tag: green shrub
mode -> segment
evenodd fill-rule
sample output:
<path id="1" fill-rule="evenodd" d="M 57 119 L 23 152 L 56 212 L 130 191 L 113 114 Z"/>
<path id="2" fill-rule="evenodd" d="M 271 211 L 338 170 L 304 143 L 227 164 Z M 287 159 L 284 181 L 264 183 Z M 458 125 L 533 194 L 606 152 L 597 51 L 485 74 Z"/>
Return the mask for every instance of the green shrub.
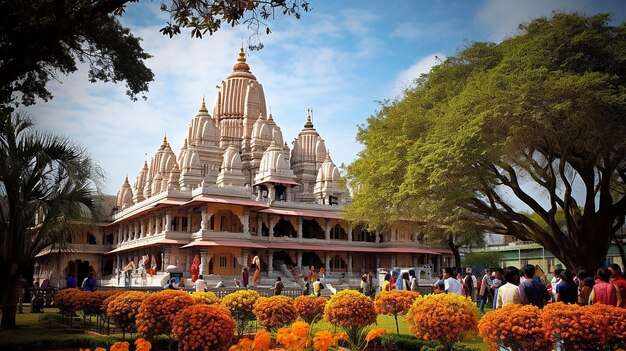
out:
<path id="1" fill-rule="evenodd" d="M 423 351 L 423 347 L 434 347 L 438 344 L 435 342 L 431 342 L 418 339 L 412 335 L 400 334 L 385 334 L 380 338 L 382 339 L 381 343 L 384 349 L 389 350 Z"/>

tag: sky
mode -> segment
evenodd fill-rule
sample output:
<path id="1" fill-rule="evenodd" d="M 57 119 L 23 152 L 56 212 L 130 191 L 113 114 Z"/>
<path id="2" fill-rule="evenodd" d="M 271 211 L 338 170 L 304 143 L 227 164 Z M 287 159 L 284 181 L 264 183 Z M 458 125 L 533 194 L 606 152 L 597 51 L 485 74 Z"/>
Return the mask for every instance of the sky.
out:
<path id="1" fill-rule="evenodd" d="M 476 41 L 500 42 L 506 37 L 516 35 L 518 24 L 559 11 L 576 11 L 584 14 L 611 13 L 615 25 L 626 21 L 626 1 L 556 0 L 410 1 L 351 1 L 311 0 L 311 11 L 303 14 L 301 19 L 279 16 L 267 23 L 273 33 L 259 36 L 265 47 L 259 51 L 247 51 L 247 62 L 264 89 L 267 103 L 289 146 L 302 129 L 310 107 L 315 127 L 325 141 L 335 165 L 348 164 L 355 160 L 362 147 L 355 139 L 359 125 L 364 125 L 368 117 L 377 113 L 381 101 L 400 97 L 415 79 L 442 60 Z M 55 97 L 49 102 L 38 101 L 35 105 L 22 109 L 34 119 L 38 128 L 71 138 L 83 146 L 107 175 L 100 190 L 106 194 L 115 194 L 127 175 L 132 185 L 144 162 L 154 154 L 166 134 L 175 154 L 179 152 L 190 121 L 197 112 L 204 96 L 211 114 L 217 85 L 231 72 L 243 40 L 245 46 L 252 32 L 244 26 L 226 26 L 213 35 L 197 40 L 184 33 L 171 39 L 158 31 L 169 19 L 160 9 L 160 1 L 143 1 L 129 4 L 120 21 L 142 40 L 142 47 L 154 57 L 145 62 L 155 75 L 145 99 L 133 103 L 125 94 L 124 83 L 89 83 L 86 65 L 79 65 L 79 71 L 49 83 L 48 87 Z"/>

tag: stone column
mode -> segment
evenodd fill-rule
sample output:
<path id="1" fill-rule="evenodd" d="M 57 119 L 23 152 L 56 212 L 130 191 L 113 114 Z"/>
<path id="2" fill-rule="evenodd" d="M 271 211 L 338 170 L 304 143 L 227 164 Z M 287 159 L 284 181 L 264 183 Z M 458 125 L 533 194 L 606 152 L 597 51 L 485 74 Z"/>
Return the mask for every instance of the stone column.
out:
<path id="1" fill-rule="evenodd" d="M 273 274 L 273 256 L 274 250 L 270 249 L 269 251 L 268 249 L 268 276 L 271 274 Z"/>
<path id="2" fill-rule="evenodd" d="M 395 267 L 397 266 L 396 261 L 396 255 L 394 254 L 389 255 L 391 256 L 391 267 Z"/>
<path id="3" fill-rule="evenodd" d="M 274 216 L 270 214 L 269 216 L 268 214 L 269 222 L 269 236 L 270 238 L 274 237 Z"/>
<path id="4" fill-rule="evenodd" d="M 171 248 L 169 247 L 164 247 L 164 253 L 165 259 L 164 263 L 165 267 L 166 267 L 171 264 L 170 259 L 171 261 Z"/>
<path id="5" fill-rule="evenodd" d="M 352 274 L 353 258 L 353 253 L 351 252 L 347 252 L 347 271 L 348 275 Z"/>
<path id="6" fill-rule="evenodd" d="M 348 242 L 352 242 L 353 240 L 352 233 L 353 229 L 352 224 L 349 224 L 348 228 L 347 237 Z"/>
<path id="7" fill-rule="evenodd" d="M 122 234 L 121 224 L 118 228 L 117 239 L 116 237 L 116 242 L 118 245 L 122 243 L 123 239 Z"/>
<path id="8" fill-rule="evenodd" d="M 242 261 L 243 259 L 242 265 L 243 267 L 247 267 L 248 263 L 249 251 L 248 249 L 242 249 Z"/>
<path id="9" fill-rule="evenodd" d="M 166 232 L 171 230 L 172 216 L 171 212 L 167 212 L 165 218 L 165 226 L 164 231 L 166 231 Z"/>
<path id="10" fill-rule="evenodd" d="M 245 208 L 243 214 L 243 234 L 248 237 L 250 236 L 249 226 L 250 218 L 250 212 L 248 208 Z"/>
<path id="11" fill-rule="evenodd" d="M 300 241 L 303 237 L 303 218 L 301 217 L 297 217 L 297 227 L 298 225 L 297 232 L 297 236 Z"/>
<path id="12" fill-rule="evenodd" d="M 263 223 L 262 218 L 262 214 L 257 212 L 257 236 L 260 237 L 262 236 L 262 229 Z"/>
<path id="13" fill-rule="evenodd" d="M 330 240 L 330 236 L 331 228 L 332 228 L 330 224 L 332 222 L 328 219 L 325 219 L 325 240 L 328 241 Z"/>
<path id="14" fill-rule="evenodd" d="M 187 232 L 190 233 L 192 232 L 192 218 L 191 214 L 187 214 Z"/>
<path id="15" fill-rule="evenodd" d="M 205 231 L 203 230 L 208 230 L 208 223 L 209 219 L 208 216 L 208 212 L 207 205 L 201 207 L 201 219 L 200 230 Z"/>
<path id="16" fill-rule="evenodd" d="M 209 263 L 207 258 L 208 254 L 208 249 L 201 249 L 200 252 L 200 261 L 199 274 L 207 274 L 208 264 Z"/>
<path id="17" fill-rule="evenodd" d="M 297 250 L 297 267 L 300 272 L 302 272 L 302 259 L 303 254 L 301 250 Z"/>
<path id="18" fill-rule="evenodd" d="M 325 254 L 325 269 L 328 274 L 330 271 L 330 265 L 331 255 L 329 251 L 326 251 Z"/>
<path id="19" fill-rule="evenodd" d="M 418 255 L 416 254 L 412 254 L 412 266 L 414 267 L 418 266 Z M 417 272 L 416 274 L 418 274 Z"/>

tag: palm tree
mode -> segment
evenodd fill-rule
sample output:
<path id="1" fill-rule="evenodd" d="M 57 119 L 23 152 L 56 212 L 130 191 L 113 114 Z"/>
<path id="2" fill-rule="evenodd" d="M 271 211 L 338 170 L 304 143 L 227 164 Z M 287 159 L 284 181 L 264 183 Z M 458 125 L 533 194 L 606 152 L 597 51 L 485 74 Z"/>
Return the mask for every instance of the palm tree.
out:
<path id="1" fill-rule="evenodd" d="M 94 198 L 96 186 L 95 180 L 99 179 L 101 173 L 86 154 L 83 148 L 62 137 L 33 130 L 32 120 L 4 110 L 0 112 L 0 293 L 2 307 L 2 319 L 0 324 L 1 328 L 10 328 L 15 326 L 19 286 L 28 269 L 32 266 L 36 255 L 46 248 L 60 249 L 67 244 L 69 236 L 90 223 L 95 214 Z"/>

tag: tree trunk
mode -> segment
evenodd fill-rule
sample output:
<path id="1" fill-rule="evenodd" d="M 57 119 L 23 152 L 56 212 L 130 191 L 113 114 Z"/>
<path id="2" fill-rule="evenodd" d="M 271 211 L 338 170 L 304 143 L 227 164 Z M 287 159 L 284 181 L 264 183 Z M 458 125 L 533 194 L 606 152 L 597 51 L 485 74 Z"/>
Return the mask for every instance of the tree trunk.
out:
<path id="1" fill-rule="evenodd" d="M 447 237 L 447 243 L 453 254 L 455 259 L 455 263 L 454 266 L 456 270 L 457 273 L 461 272 L 461 264 L 460 253 L 459 248 L 455 245 L 454 240 L 454 236 L 450 233 Z"/>
<path id="2" fill-rule="evenodd" d="M 625 265 L 626 263 L 626 253 L 624 249 L 623 244 L 624 244 L 621 238 L 616 235 L 616 233 L 615 232 L 612 236 L 614 244 L 616 245 L 620 254 L 622 265 Z"/>
<path id="3" fill-rule="evenodd" d="M 14 278 L 8 280 L 9 283 L 1 289 L 0 293 L 2 297 L 2 319 L 0 323 L 0 326 L 4 329 L 14 328 L 16 325 L 16 320 L 17 306 L 19 298 L 18 293 L 20 289 L 18 285 L 18 280 Z"/>

